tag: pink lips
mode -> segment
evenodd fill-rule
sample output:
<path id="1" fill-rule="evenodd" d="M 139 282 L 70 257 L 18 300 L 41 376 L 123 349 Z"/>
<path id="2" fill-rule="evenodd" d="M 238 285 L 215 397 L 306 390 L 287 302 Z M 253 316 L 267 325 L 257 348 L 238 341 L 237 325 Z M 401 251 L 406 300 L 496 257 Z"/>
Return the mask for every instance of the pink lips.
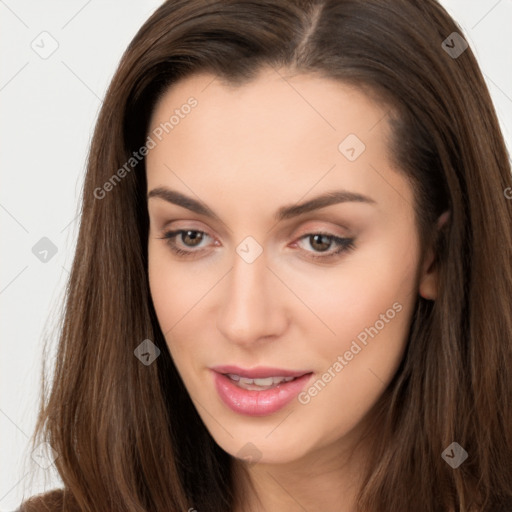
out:
<path id="1" fill-rule="evenodd" d="M 222 401 L 236 413 L 252 416 L 262 416 L 271 414 L 281 409 L 296 397 L 304 388 L 311 377 L 312 372 L 300 371 L 293 371 L 275 368 L 261 367 L 250 369 L 243 369 L 238 366 L 219 366 L 211 368 L 216 389 Z M 291 381 L 281 383 L 272 388 L 260 391 L 243 389 L 236 384 L 232 379 L 225 375 L 229 373 L 252 379 L 272 377 L 296 377 Z"/>

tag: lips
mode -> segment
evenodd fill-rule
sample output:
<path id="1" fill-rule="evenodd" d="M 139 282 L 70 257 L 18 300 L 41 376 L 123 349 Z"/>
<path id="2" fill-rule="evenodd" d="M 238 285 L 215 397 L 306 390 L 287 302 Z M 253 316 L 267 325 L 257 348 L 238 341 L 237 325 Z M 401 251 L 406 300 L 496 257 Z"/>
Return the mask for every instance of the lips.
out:
<path id="1" fill-rule="evenodd" d="M 275 368 L 261 367 L 250 369 L 245 369 L 234 366 L 221 366 L 212 368 L 214 384 L 221 400 L 232 410 L 237 413 L 252 416 L 262 416 L 272 414 L 285 406 L 302 391 L 313 374 L 309 371 L 297 371 Z"/>
<path id="2" fill-rule="evenodd" d="M 299 377 L 311 372 L 310 370 L 301 371 L 297 371 L 271 367 L 256 367 L 252 369 L 246 369 L 232 365 L 226 365 L 222 366 L 217 366 L 210 368 L 214 371 L 224 374 L 232 374 L 251 379 L 272 377 L 276 376 L 291 377 Z"/>

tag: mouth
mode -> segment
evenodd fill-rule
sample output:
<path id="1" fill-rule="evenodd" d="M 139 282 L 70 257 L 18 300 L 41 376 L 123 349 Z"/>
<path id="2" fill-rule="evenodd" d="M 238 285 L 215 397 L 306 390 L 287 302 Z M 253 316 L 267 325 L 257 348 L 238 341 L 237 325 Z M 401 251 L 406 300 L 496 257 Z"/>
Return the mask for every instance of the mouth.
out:
<path id="1" fill-rule="evenodd" d="M 278 411 L 289 403 L 302 391 L 314 373 L 310 371 L 297 371 L 274 368 L 257 368 L 249 370 L 231 366 L 211 368 L 213 374 L 214 384 L 218 394 L 223 403 L 236 413 L 252 416 L 262 416 L 271 414 Z"/>
<path id="2" fill-rule="evenodd" d="M 258 378 L 252 379 L 240 376 L 240 375 L 227 373 L 229 374 L 223 374 L 229 378 L 239 387 L 243 389 L 249 390 L 260 391 L 271 389 L 284 382 L 290 382 L 296 379 L 298 377 L 276 377 Z"/>

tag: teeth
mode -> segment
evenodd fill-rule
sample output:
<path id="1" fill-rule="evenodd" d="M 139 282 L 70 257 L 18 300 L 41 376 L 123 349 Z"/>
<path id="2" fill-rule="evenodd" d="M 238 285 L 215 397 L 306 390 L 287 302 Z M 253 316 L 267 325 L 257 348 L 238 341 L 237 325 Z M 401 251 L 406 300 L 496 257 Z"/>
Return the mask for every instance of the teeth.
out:
<path id="1" fill-rule="evenodd" d="M 260 386 L 270 386 L 274 384 L 274 379 L 273 377 L 269 377 L 267 378 L 258 378 L 254 379 L 254 384 Z"/>
<path id="2" fill-rule="evenodd" d="M 253 379 L 242 377 L 238 375 L 234 374 L 225 374 L 233 381 L 237 382 L 238 386 L 245 389 L 254 390 L 258 390 L 267 389 L 275 386 L 283 382 L 289 382 L 295 379 L 295 377 L 277 377 L 257 378 Z"/>

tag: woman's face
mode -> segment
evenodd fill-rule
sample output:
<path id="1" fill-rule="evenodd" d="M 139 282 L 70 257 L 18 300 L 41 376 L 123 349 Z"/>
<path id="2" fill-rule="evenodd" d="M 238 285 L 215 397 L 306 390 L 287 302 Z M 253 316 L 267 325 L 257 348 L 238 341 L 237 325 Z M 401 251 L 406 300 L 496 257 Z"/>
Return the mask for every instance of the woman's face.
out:
<path id="1" fill-rule="evenodd" d="M 151 119 L 147 174 L 150 229 L 148 244 L 150 288 L 159 323 L 176 366 L 204 424 L 221 447 L 235 457 L 270 463 L 285 463 L 344 446 L 360 432 L 364 418 L 389 384 L 404 354 L 410 320 L 419 291 L 426 296 L 435 294 L 435 276 L 420 261 L 421 255 L 413 208 L 414 196 L 410 184 L 392 165 L 388 147 L 388 111 L 358 90 L 329 79 L 306 75 L 283 79 L 275 70 L 265 70 L 251 83 L 238 87 L 224 85 L 212 75 L 196 75 L 174 85 L 159 101 Z"/>

